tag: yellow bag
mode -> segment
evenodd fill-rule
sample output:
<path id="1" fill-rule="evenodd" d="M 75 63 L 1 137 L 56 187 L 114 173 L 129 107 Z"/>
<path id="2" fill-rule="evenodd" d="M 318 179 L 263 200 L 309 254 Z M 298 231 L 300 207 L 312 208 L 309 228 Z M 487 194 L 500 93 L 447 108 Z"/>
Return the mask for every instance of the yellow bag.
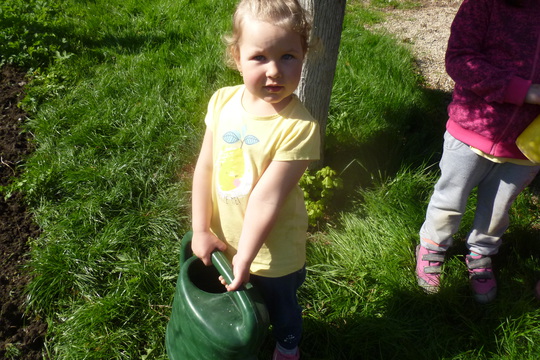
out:
<path id="1" fill-rule="evenodd" d="M 533 121 L 519 136 L 516 140 L 516 144 L 523 154 L 530 160 L 535 163 L 540 163 L 540 115 L 533 120 Z"/>

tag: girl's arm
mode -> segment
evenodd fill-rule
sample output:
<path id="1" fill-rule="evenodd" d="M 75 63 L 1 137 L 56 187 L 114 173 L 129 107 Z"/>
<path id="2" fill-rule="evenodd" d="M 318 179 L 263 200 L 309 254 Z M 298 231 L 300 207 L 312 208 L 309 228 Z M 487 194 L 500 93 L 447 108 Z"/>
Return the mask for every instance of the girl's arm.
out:
<path id="1" fill-rule="evenodd" d="M 231 291 L 238 289 L 241 285 L 249 280 L 249 272 L 250 266 L 273 226 L 280 210 L 286 198 L 299 181 L 310 161 L 306 160 L 297 160 L 293 161 L 272 161 L 254 188 L 250 196 L 247 207 L 237 253 L 233 259 L 233 265 L 234 281 L 228 285 L 222 280 L 223 284 Z"/>
<path id="2" fill-rule="evenodd" d="M 212 132 L 207 129 L 205 133 L 202 146 L 193 176 L 192 195 L 192 224 L 193 228 L 192 247 L 193 253 L 202 260 L 205 265 L 211 265 L 211 253 L 216 249 L 223 251 L 227 248 L 226 244 L 217 238 L 210 230 L 210 225 L 213 206 L 211 197 L 212 191 L 213 155 L 212 157 L 213 148 L 212 143 L 213 139 Z"/>

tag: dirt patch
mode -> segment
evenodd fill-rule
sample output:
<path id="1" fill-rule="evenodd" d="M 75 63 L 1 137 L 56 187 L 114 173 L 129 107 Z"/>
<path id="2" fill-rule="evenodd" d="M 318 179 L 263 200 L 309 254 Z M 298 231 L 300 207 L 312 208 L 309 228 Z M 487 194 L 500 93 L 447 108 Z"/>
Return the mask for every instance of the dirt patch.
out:
<path id="1" fill-rule="evenodd" d="M 15 194 L 7 199 L 0 196 L 0 319 L 0 359 L 38 360 L 43 358 L 42 354 L 44 339 L 47 327 L 39 318 L 26 313 L 25 300 L 25 289 L 30 277 L 24 272 L 24 266 L 29 256 L 28 239 L 35 238 L 39 235 L 39 229 L 28 211 L 20 194 Z M 20 126 L 26 119 L 26 115 L 17 105 L 24 95 L 25 73 L 11 67 L 3 67 L 0 73 L 0 186 L 6 186 L 13 177 L 19 174 L 21 164 L 32 149 L 29 133 L 22 133 Z"/>

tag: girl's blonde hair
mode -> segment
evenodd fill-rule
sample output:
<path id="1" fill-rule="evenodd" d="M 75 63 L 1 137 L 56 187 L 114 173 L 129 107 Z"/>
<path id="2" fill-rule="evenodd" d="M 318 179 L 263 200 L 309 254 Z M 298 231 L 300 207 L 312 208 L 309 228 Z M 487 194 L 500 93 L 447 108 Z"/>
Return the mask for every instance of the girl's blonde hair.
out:
<path id="1" fill-rule="evenodd" d="M 245 18 L 250 18 L 265 22 L 294 31 L 300 35 L 304 52 L 307 53 L 309 46 L 311 27 L 311 18 L 307 11 L 301 6 L 297 0 L 241 0 L 237 6 L 236 10 L 233 16 L 233 25 L 232 34 L 224 37 L 227 48 L 227 64 L 236 70 L 236 64 L 235 60 L 238 56 L 238 44 L 241 37 L 242 26 Z"/>

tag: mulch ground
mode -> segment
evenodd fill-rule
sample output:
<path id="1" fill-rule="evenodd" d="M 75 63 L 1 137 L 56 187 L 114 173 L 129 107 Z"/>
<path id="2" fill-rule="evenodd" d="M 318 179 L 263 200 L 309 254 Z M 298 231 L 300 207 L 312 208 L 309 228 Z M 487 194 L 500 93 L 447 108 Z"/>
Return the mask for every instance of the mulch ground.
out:
<path id="1" fill-rule="evenodd" d="M 25 289 L 30 277 L 23 268 L 29 257 L 29 251 L 28 240 L 38 236 L 40 231 L 30 215 L 20 194 L 15 194 L 7 199 L 0 195 L 0 355 L 0 359 L 13 359 L 30 360 L 43 359 L 43 347 L 47 326 L 36 316 L 26 311 L 25 300 Z M 21 125 L 26 119 L 26 114 L 17 105 L 24 95 L 25 73 L 8 66 L 0 70 L 0 186 L 6 186 L 21 170 L 21 165 L 33 148 L 30 135 L 21 131 Z"/>

